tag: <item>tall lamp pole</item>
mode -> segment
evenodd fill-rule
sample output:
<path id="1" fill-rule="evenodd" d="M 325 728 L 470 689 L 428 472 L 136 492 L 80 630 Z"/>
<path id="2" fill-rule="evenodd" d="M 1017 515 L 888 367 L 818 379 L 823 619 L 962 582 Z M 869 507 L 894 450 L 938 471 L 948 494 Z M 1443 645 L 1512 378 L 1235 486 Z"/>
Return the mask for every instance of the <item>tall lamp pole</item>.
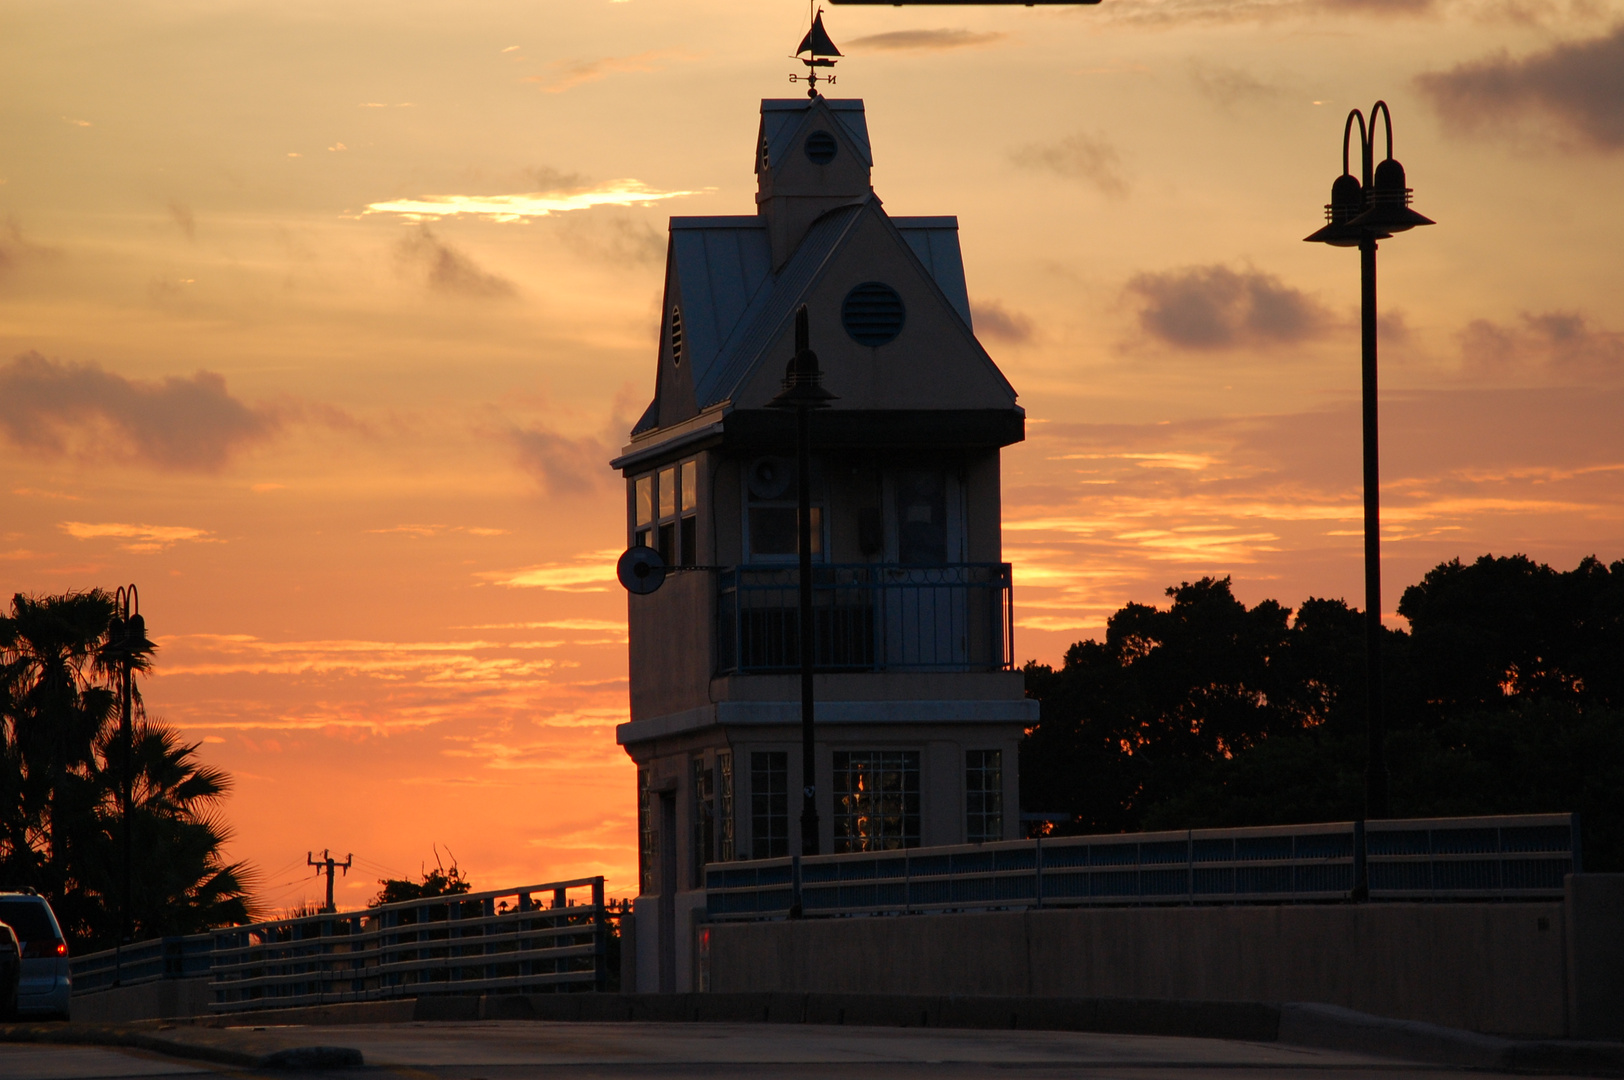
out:
<path id="1" fill-rule="evenodd" d="M 819 854 L 819 822 L 816 799 L 814 725 L 814 689 L 815 637 L 812 564 L 810 415 L 814 409 L 826 408 L 835 396 L 822 387 L 822 375 L 816 354 L 809 346 L 809 323 L 807 307 L 803 303 L 796 312 L 795 333 L 795 354 L 787 366 L 781 392 L 768 403 L 769 407 L 796 411 L 797 450 L 799 633 L 801 700 L 803 805 L 801 816 L 802 855 Z"/>
<path id="2" fill-rule="evenodd" d="M 114 613 L 108 628 L 109 652 L 117 667 L 122 757 L 119 791 L 121 818 L 121 875 L 118 929 L 115 944 L 114 986 L 121 983 L 121 946 L 132 939 L 133 845 L 132 811 L 133 791 L 133 672 L 146 645 L 144 619 L 139 611 L 138 592 L 134 584 L 117 588 L 114 599 Z"/>
<path id="3" fill-rule="evenodd" d="M 1362 420 L 1364 513 L 1367 762 L 1364 798 L 1364 818 L 1379 819 L 1388 815 L 1388 793 L 1381 697 L 1380 647 L 1382 634 L 1380 577 L 1376 263 L 1377 242 L 1409 229 L 1434 222 L 1409 208 L 1411 195 L 1402 165 L 1394 159 L 1391 112 L 1383 100 L 1372 106 L 1368 129 L 1362 112 L 1351 110 L 1344 125 L 1343 172 L 1332 184 L 1331 202 L 1325 208 L 1327 224 L 1304 240 L 1340 247 L 1358 247 L 1361 258 Z M 1386 127 L 1386 158 L 1373 167 L 1375 124 L 1379 113 Z M 1356 125 L 1362 166 L 1360 178 L 1350 172 L 1350 147 Z M 1355 893 L 1366 894 L 1366 881 L 1356 880 Z"/>

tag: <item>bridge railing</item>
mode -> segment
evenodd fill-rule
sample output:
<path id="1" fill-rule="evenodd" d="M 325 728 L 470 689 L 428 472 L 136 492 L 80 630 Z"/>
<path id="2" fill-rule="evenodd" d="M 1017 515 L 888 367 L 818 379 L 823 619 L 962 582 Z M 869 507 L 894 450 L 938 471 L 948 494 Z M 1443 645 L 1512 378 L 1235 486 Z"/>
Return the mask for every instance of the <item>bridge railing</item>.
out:
<path id="1" fill-rule="evenodd" d="M 796 905 L 805 917 L 1096 905 L 1324 902 L 1352 900 L 1361 876 L 1367 877 L 1369 900 L 1515 899 L 1562 896 L 1565 875 L 1581 869 L 1577 824 L 1572 814 L 1400 820 L 1050 838 L 987 844 L 719 863 L 706 866 L 707 915 L 715 921 L 785 918 Z"/>
<path id="2" fill-rule="evenodd" d="M 531 992 L 605 989 L 608 981 L 607 946 L 609 923 L 621 913 L 605 903 L 602 876 L 491 891 L 406 901 L 357 912 L 328 913 L 268 921 L 214 932 L 211 974 L 212 1008 L 218 1012 L 454 993 Z"/>
<path id="3" fill-rule="evenodd" d="M 208 976 L 213 936 L 205 934 L 163 937 L 134 943 L 115 950 L 106 950 L 69 958 L 74 994 L 92 992 L 118 986 L 138 985 L 159 980 Z"/>

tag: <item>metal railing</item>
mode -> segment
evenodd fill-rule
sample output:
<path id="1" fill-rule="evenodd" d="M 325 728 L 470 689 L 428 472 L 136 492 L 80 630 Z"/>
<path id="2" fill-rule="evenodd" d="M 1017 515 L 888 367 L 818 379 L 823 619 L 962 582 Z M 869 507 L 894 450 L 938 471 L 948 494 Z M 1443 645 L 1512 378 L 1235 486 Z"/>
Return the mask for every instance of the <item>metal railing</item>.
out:
<path id="1" fill-rule="evenodd" d="M 137 985 L 164 979 L 201 977 L 209 975 L 213 934 L 203 934 L 163 937 L 134 943 L 117 950 L 106 950 L 69 958 L 74 995 L 121 986 Z"/>
<path id="2" fill-rule="evenodd" d="M 1281 903 L 1351 900 L 1361 859 L 1367 864 L 1370 900 L 1517 899 L 1562 896 L 1565 875 L 1581 870 L 1577 825 L 1572 814 L 1430 819 L 1052 838 L 986 844 L 711 864 L 706 868 L 707 916 L 716 921 L 784 918 L 798 902 L 803 916 L 828 916 L 1098 905 Z"/>
<path id="3" fill-rule="evenodd" d="M 1009 563 L 968 563 L 927 566 L 884 564 L 828 564 L 814 567 L 815 664 L 820 671 L 995 670 L 1011 667 L 1013 655 L 1012 571 Z M 721 570 L 718 575 L 717 632 L 718 671 L 723 674 L 787 672 L 799 669 L 799 568 L 790 566 L 740 566 Z"/>
<path id="4" fill-rule="evenodd" d="M 605 903 L 602 876 L 493 891 L 407 901 L 356 912 L 322 914 L 275 920 L 215 931 L 212 952 L 212 1008 L 217 1012 L 407 997 L 441 993 L 605 990 L 609 974 L 606 957 L 609 922 L 621 913 Z M 570 896 L 585 890 L 590 897 Z"/>

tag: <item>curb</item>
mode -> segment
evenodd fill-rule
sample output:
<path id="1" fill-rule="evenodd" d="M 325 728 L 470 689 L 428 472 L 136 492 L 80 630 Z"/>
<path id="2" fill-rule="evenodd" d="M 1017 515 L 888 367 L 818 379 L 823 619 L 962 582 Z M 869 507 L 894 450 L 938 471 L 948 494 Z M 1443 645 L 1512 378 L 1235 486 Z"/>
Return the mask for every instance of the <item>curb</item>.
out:
<path id="1" fill-rule="evenodd" d="M 64 1024 L 59 1026 L 21 1025 L 0 1025 L 0 1043 L 29 1043 L 94 1046 L 139 1049 L 174 1058 L 203 1061 L 235 1067 L 287 1070 L 360 1068 L 364 1063 L 361 1051 L 353 1048 L 320 1046 L 287 1048 L 264 1054 L 257 1054 L 165 1038 L 129 1028 Z"/>

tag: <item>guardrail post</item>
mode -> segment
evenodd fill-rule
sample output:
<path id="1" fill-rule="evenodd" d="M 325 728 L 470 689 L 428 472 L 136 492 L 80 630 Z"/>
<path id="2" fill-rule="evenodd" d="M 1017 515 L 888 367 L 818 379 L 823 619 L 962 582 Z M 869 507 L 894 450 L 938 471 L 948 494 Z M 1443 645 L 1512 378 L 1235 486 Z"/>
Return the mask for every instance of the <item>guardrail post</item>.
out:
<path id="1" fill-rule="evenodd" d="M 604 902 L 604 878 L 599 876 L 592 879 L 593 930 L 594 952 L 594 991 L 603 992 L 607 990 L 608 973 L 607 966 L 607 923 Z"/>
<path id="2" fill-rule="evenodd" d="M 1366 902 L 1369 898 L 1368 871 L 1366 853 L 1366 837 L 1365 820 L 1359 819 L 1354 822 L 1353 847 L 1353 884 L 1351 899 L 1357 903 Z"/>
<path id="3" fill-rule="evenodd" d="M 1034 893 L 1035 907 L 1041 911 L 1044 905 L 1042 836 L 1034 837 L 1034 870 L 1035 874 Z"/>
<path id="4" fill-rule="evenodd" d="M 802 890 L 802 875 L 801 856 L 797 854 L 791 856 L 791 878 L 792 902 L 788 918 L 795 919 L 803 917 L 804 913 Z"/>

